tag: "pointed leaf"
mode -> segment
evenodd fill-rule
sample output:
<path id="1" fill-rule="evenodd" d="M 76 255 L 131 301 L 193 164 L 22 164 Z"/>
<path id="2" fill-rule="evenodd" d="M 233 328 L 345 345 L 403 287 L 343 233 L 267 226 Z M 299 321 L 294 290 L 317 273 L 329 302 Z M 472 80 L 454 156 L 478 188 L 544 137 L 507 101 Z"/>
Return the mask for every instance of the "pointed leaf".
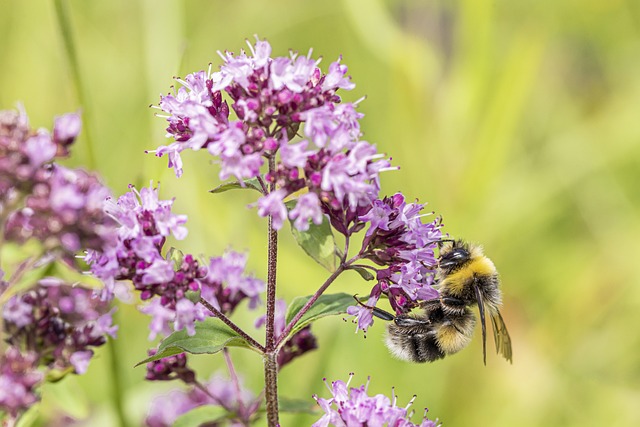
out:
<path id="1" fill-rule="evenodd" d="M 221 193 L 231 190 L 238 189 L 246 189 L 255 190 L 262 193 L 262 188 L 257 178 L 253 178 L 242 181 L 244 182 L 236 181 L 224 183 L 220 185 L 209 191 L 209 192 L 214 194 Z"/>
<path id="2" fill-rule="evenodd" d="M 321 295 L 311 307 L 301 318 L 296 324 L 289 336 L 292 336 L 299 331 L 311 323 L 321 318 L 332 315 L 346 314 L 347 307 L 355 304 L 353 296 L 345 293 L 339 293 L 337 294 L 329 294 Z M 286 315 L 286 323 L 288 324 L 293 318 L 303 307 L 312 296 L 296 297 L 288 307 Z"/>
<path id="3" fill-rule="evenodd" d="M 195 408 L 186 413 L 183 414 L 178 417 L 173 424 L 173 427 L 198 427 L 205 424 L 209 425 L 211 423 L 222 418 L 224 418 L 228 415 L 228 411 L 220 406 L 208 405 L 204 405 Z"/>
<path id="4" fill-rule="evenodd" d="M 329 271 L 333 272 L 336 268 L 338 250 L 336 246 L 329 220 L 323 216 L 323 221 L 319 226 L 311 221 L 308 231 L 299 231 L 294 225 L 293 221 L 290 222 L 292 233 L 297 242 L 309 256 Z M 293 209 L 297 201 L 293 200 L 285 203 L 288 210 Z"/>
<path id="5" fill-rule="evenodd" d="M 355 267 L 351 266 L 353 267 L 349 267 L 349 269 L 357 272 L 364 280 L 369 281 L 374 280 L 375 278 L 374 274 L 372 272 L 365 268 L 361 267 Z"/>
<path id="6" fill-rule="evenodd" d="M 196 333 L 194 336 L 189 336 L 186 330 L 176 331 L 162 341 L 156 354 L 136 364 L 136 366 L 184 352 L 195 354 L 212 354 L 221 351 L 223 348 L 232 346 L 249 348 L 255 351 L 259 351 L 253 347 L 242 337 L 217 318 L 207 318 L 202 322 L 198 322 L 195 327 Z"/>

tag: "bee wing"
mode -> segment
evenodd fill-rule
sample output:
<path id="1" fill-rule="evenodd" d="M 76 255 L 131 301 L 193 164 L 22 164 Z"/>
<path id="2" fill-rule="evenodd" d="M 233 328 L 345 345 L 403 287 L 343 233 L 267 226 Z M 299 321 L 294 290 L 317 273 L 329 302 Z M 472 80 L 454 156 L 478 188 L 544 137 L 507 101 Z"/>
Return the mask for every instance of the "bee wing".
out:
<path id="1" fill-rule="evenodd" d="M 506 360 L 512 363 L 512 351 L 511 340 L 505 324 L 499 311 L 496 308 L 495 312 L 492 312 L 490 317 L 492 322 L 495 341 L 496 349 L 497 353 L 501 354 Z"/>
<path id="2" fill-rule="evenodd" d="M 477 285 L 474 285 L 474 288 L 478 305 L 482 330 L 483 354 L 483 361 L 486 366 L 486 326 L 485 319 L 484 304 L 480 289 Z M 495 325 L 495 320 L 493 324 Z M 492 320 L 493 322 L 493 315 Z M 495 333 L 495 326 L 494 330 Z"/>

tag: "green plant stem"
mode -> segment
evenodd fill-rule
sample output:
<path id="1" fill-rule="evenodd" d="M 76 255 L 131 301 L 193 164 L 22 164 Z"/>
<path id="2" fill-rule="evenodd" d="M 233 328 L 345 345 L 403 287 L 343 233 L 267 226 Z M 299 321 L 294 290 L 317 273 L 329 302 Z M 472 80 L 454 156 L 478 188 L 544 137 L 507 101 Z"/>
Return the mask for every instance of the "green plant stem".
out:
<path id="1" fill-rule="evenodd" d="M 66 54 L 79 103 L 84 108 L 83 113 L 84 117 L 83 120 L 85 124 L 83 131 L 86 143 L 87 157 L 85 163 L 88 168 L 95 169 L 95 158 L 89 123 L 91 123 L 90 116 L 90 111 L 87 107 L 88 103 L 81 76 L 76 50 L 67 8 L 66 0 L 54 0 L 56 15 L 64 45 Z"/>

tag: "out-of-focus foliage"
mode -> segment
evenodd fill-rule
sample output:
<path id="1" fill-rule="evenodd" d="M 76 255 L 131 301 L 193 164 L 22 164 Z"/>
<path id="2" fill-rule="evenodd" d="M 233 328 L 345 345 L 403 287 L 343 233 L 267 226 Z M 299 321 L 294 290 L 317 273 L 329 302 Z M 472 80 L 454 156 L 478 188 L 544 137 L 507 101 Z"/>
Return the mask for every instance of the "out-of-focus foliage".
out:
<path id="1" fill-rule="evenodd" d="M 191 233 L 182 249 L 216 255 L 232 244 L 235 250 L 250 250 L 252 267 L 264 278 L 266 223 L 244 207 L 254 200 L 249 192 L 212 195 L 206 192 L 218 185 L 217 170 L 206 153 L 185 153 L 185 175 L 177 180 L 165 161 L 143 152 L 164 142 L 164 122 L 147 107 L 172 85 L 171 77 L 219 64 L 216 50 L 239 50 L 254 33 L 267 38 L 278 55 L 290 48 L 305 53 L 311 47 L 328 62 L 342 54 L 357 87 L 345 96 L 352 100 L 367 95 L 361 106 L 365 137 L 392 156 L 400 171 L 384 175 L 383 190 L 419 198 L 445 217 L 446 232 L 481 243 L 501 271 L 504 291 L 504 317 L 513 339 L 514 365 L 494 355 L 483 367 L 479 334 L 468 350 L 430 365 L 411 365 L 391 359 L 382 343 L 383 325 L 378 321 L 365 339 L 353 335 L 354 326 L 330 317 L 315 325 L 321 349 L 282 370 L 279 387 L 283 395 L 301 397 L 323 392 L 322 377 L 345 378 L 353 370 L 360 379 L 373 375 L 372 393 L 387 393 L 393 385 L 403 402 L 418 393 L 414 408 L 426 406 L 448 426 L 639 425 L 640 388 L 640 275 L 635 258 L 640 254 L 640 3 L 632 0 L 489 1 L 485 0 L 420 0 L 228 1 L 113 0 L 108 2 L 64 0 L 77 58 L 78 81 L 66 52 L 54 2 L 4 0 L 0 5 L 0 106 L 7 109 L 22 100 L 34 125 L 49 127 L 52 115 L 82 108 L 85 127 L 69 164 L 88 165 L 101 173 L 117 195 L 126 191 L 128 185 L 160 181 L 162 197 L 177 196 L 175 211 L 188 214 Z M 114 425 L 116 389 L 109 352 L 102 350 L 85 377 L 69 378 L 46 389 L 39 425 L 54 425 L 51 420 L 62 408 L 91 426 Z M 146 356 L 146 320 L 131 307 L 121 305 L 117 320 L 121 325 L 116 368 L 130 425 L 139 425 L 157 385 L 143 382 L 144 369 L 132 366 Z M 279 290 L 286 298 L 311 294 L 327 273 L 300 250 L 285 229 L 281 237 Z M 261 362 L 255 354 L 238 350 L 232 352 L 252 389 L 262 388 Z M 334 292 L 361 292 L 368 287 L 356 274 L 344 276 L 332 286 Z M 207 374 L 225 365 L 214 357 L 195 361 Z M 313 416 L 283 416 L 283 425 L 310 425 Z M 255 319 L 238 320 L 249 327 Z"/>

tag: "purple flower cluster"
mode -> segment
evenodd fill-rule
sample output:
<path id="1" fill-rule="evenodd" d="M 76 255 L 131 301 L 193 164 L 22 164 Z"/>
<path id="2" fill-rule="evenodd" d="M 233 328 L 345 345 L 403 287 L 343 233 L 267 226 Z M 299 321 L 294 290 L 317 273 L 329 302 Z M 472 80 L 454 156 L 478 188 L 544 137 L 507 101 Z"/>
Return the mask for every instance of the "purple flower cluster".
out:
<path id="1" fill-rule="evenodd" d="M 82 248 L 101 249 L 106 242 L 114 237 L 112 233 L 114 223 L 102 211 L 103 201 L 110 196 L 110 191 L 100 183 L 97 177 L 82 170 L 68 169 L 59 165 L 52 165 L 44 181 L 35 184 L 32 189 L 32 193 L 25 198 L 24 207 L 12 213 L 5 226 L 5 239 L 21 243 L 30 238 L 36 238 L 48 249 L 61 249 L 68 259 Z"/>
<path id="2" fill-rule="evenodd" d="M 44 129 L 30 130 L 27 115 L 22 111 L 0 111 L 0 211 L 7 220 L 4 229 L 4 240 L 21 243 L 33 237 L 43 243 L 45 250 L 61 252 L 62 256 L 71 263 L 76 252 L 83 248 L 101 249 L 106 242 L 112 238 L 112 221 L 102 212 L 102 202 L 111 192 L 99 182 L 97 177 L 79 169 L 69 169 L 51 162 L 56 158 L 67 155 L 69 146 L 75 139 L 81 128 L 80 117 L 76 114 L 69 114 L 56 118 L 52 135 Z"/>
<path id="3" fill-rule="evenodd" d="M 328 104 L 306 112 L 302 115 L 307 121 L 304 129 L 311 142 L 305 140 L 290 145 L 283 139 L 280 145 L 280 162 L 276 164 L 275 169 L 265 175 L 266 182 L 275 183 L 279 189 L 258 201 L 259 215 L 273 215 L 274 226 L 279 225 L 288 217 L 282 199 L 293 193 L 306 189 L 308 192 L 298 197 L 296 205 L 288 214 L 297 229 L 304 231 L 308 229 L 310 219 L 317 225 L 322 221 L 322 215 L 337 212 L 334 216 L 344 216 L 369 205 L 379 196 L 379 172 L 390 168 L 390 164 L 376 150 L 375 146 L 358 139 L 360 134 L 358 121 L 361 115 L 355 112 L 353 104 Z"/>
<path id="4" fill-rule="evenodd" d="M 56 118 L 52 133 L 44 129 L 32 130 L 24 110 L 0 112 L 0 229 L 2 241 L 21 244 L 32 238 L 41 243 L 36 256 L 24 259 L 14 270 L 8 282 L 3 280 L 4 272 L 0 269 L 0 292 L 3 296 L 4 305 L 0 309 L 4 334 L 3 339 L 9 346 L 4 356 L 0 357 L 0 409 L 14 418 L 38 400 L 36 389 L 45 378 L 59 378 L 69 373 L 83 374 L 87 369 L 94 348 L 105 344 L 107 335 L 114 336 L 117 328 L 113 326 L 107 304 L 92 299 L 93 291 L 79 286 L 72 286 L 54 278 L 43 278 L 27 289 L 12 289 L 32 268 L 45 265 L 59 258 L 76 267 L 75 253 L 84 248 L 101 250 L 115 240 L 115 222 L 102 211 L 103 200 L 111 193 L 96 177 L 80 169 L 69 169 L 54 163 L 56 159 L 67 155 L 82 126 L 79 114 L 67 114 Z"/>
<path id="5" fill-rule="evenodd" d="M 438 297 L 438 293 L 432 286 L 434 279 L 436 261 L 434 251 L 442 235 L 441 230 L 442 223 L 440 217 L 428 223 L 422 222 L 424 204 L 407 203 L 403 195 L 398 193 L 390 197 L 374 201 L 368 211 L 359 216 L 351 228 L 361 226 L 357 221 L 364 221 L 368 226 L 360 253 L 361 258 L 370 260 L 382 268 L 375 268 L 377 281 L 371 292 L 366 306 L 351 306 L 347 312 L 357 317 L 358 328 L 365 331 L 373 322 L 370 307 L 375 306 L 382 294 L 387 295 L 392 307 L 398 314 L 406 312 L 416 306 L 418 302 Z"/>
<path id="6" fill-rule="evenodd" d="M 0 358 L 0 409 L 8 414 L 10 417 L 15 418 L 39 400 L 39 396 L 36 393 L 36 388 L 44 378 L 44 374 L 37 369 L 38 365 L 38 356 L 34 353 L 28 353 L 24 354 L 14 347 L 9 347 Z"/>
<path id="7" fill-rule="evenodd" d="M 110 199 L 105 206 L 105 211 L 119 223 L 117 240 L 103 251 L 88 251 L 85 259 L 91 266 L 91 271 L 106 284 L 101 297 L 106 300 L 112 298 L 116 281 L 131 280 L 141 299 L 150 302 L 140 310 L 152 317 L 150 340 L 158 334 L 167 335 L 171 333 L 170 323 L 177 330 L 186 329 L 190 335 L 195 334 L 195 321 L 200 321 L 211 314 L 192 297 L 199 294 L 223 313 L 228 314 L 245 298 L 249 298 L 251 308 L 259 303 L 259 294 L 264 290 L 264 283 L 258 279 L 245 275 L 246 255 L 228 251 L 223 257 L 211 258 L 209 266 L 203 266 L 196 258 L 189 254 L 183 256 L 178 260 L 163 258 L 163 249 L 167 238 L 171 235 L 177 239 L 182 239 L 187 236 L 186 216 L 173 214 L 171 208 L 174 200 L 159 200 L 157 188 L 146 187 L 138 191 L 134 188 L 114 202 Z"/>
<path id="8" fill-rule="evenodd" d="M 29 126 L 29 121 L 25 112 L 21 108 L 20 111 L 6 110 L 0 111 L 0 203 L 6 203 L 16 196 L 17 192 L 29 193 L 34 182 L 42 181 L 42 174 L 46 173 L 48 164 L 55 158 L 68 155 L 68 148 L 74 141 L 81 129 L 81 121 L 78 114 L 67 114 L 56 118 L 52 135 L 45 129 L 32 130 Z"/>
<path id="9" fill-rule="evenodd" d="M 15 295 L 8 300 L 2 310 L 6 340 L 10 345 L 22 351 L 32 352 L 38 356 L 38 364 L 59 372 L 64 373 L 70 370 L 77 374 L 85 373 L 93 353 L 92 348 L 105 344 L 107 335 L 114 337 L 118 326 L 112 326 L 112 312 L 108 310 L 108 305 L 92 297 L 94 291 L 78 286 L 70 286 L 57 279 L 50 278 L 42 280 L 33 288 L 22 294 Z"/>
<path id="10" fill-rule="evenodd" d="M 370 397 L 367 392 L 369 382 L 357 388 L 348 388 L 354 374 L 350 374 L 350 380 L 346 383 L 340 380 L 332 382 L 330 387 L 325 380 L 332 397 L 328 399 L 320 398 L 315 394 L 314 397 L 318 404 L 325 413 L 312 427 L 325 427 L 329 426 L 344 427 L 384 426 L 393 427 L 439 427 L 438 421 L 433 421 L 426 418 L 426 412 L 420 424 L 415 424 L 411 422 L 412 413 L 408 413 L 408 408 L 413 402 L 413 398 L 405 408 L 396 406 L 396 395 L 391 399 L 384 395 L 380 394 Z"/>
<path id="11" fill-rule="evenodd" d="M 316 338 L 312 333 L 310 329 L 312 325 L 309 325 L 299 331 L 286 341 L 278 353 L 277 358 L 278 367 L 281 368 L 296 358 L 309 351 L 317 349 L 317 342 Z M 286 327 L 286 323 L 285 315 L 287 307 L 285 300 L 280 299 L 276 301 L 276 306 L 274 323 L 275 339 L 278 339 Z M 255 326 L 260 327 L 264 325 L 266 321 L 266 314 L 257 319 Z"/>
<path id="12" fill-rule="evenodd" d="M 229 414 L 233 414 L 233 419 L 230 419 L 231 425 L 243 426 L 250 425 L 257 415 L 262 399 L 255 396 L 249 391 L 242 388 L 241 383 L 228 380 L 219 376 L 214 376 L 202 389 L 193 388 L 188 391 L 175 390 L 164 396 L 160 396 L 153 401 L 145 423 L 149 427 L 171 427 L 179 416 L 193 409 L 203 405 L 214 405 L 223 407 Z M 211 424 L 206 425 L 217 426 L 217 424 L 213 419 Z"/>
<path id="13" fill-rule="evenodd" d="M 252 276 L 244 275 L 247 261 L 247 254 L 232 251 L 228 251 L 221 256 L 210 258 L 207 276 L 202 281 L 201 296 L 224 314 L 231 315 L 237 305 L 245 299 L 249 298 L 249 309 L 256 309 L 261 302 L 260 295 L 266 289 L 263 281 Z"/>
<path id="14" fill-rule="evenodd" d="M 272 57 L 269 42 L 257 40 L 254 46 L 250 44 L 251 56 L 242 51 L 236 56 L 228 52 L 222 55 L 224 63 L 218 72 L 202 71 L 188 75 L 176 93 L 161 97 L 159 108 L 166 112 L 169 124 L 167 136 L 175 138 L 175 143 L 156 149 L 156 155 L 169 155 L 169 163 L 179 177 L 182 173 L 180 152 L 186 149 L 206 149 L 221 161 L 220 179 L 234 177 L 239 180 L 261 177 L 260 170 L 266 159 L 280 159 L 265 177 L 267 182 L 276 184 L 278 189 L 262 197 L 257 204 L 259 216 L 272 216 L 274 228 L 279 229 L 288 216 L 299 230 L 308 230 L 310 220 L 319 225 L 324 210 L 351 210 L 368 205 L 377 198 L 379 190 L 379 173 L 391 166 L 372 144 L 360 140 L 359 120 L 363 115 L 356 112 L 354 103 L 340 104 L 341 100 L 336 93 L 339 89 L 350 90 L 355 86 L 346 75 L 347 69 L 339 60 L 331 64 L 324 75 L 317 66 L 319 62 L 309 56 Z M 288 212 L 283 198 L 307 188 L 307 193 L 299 197 L 295 208 Z M 223 92 L 229 100 L 238 120 L 229 120 L 229 106 L 223 98 Z M 305 140 L 289 143 L 298 132 L 303 123 Z"/>

